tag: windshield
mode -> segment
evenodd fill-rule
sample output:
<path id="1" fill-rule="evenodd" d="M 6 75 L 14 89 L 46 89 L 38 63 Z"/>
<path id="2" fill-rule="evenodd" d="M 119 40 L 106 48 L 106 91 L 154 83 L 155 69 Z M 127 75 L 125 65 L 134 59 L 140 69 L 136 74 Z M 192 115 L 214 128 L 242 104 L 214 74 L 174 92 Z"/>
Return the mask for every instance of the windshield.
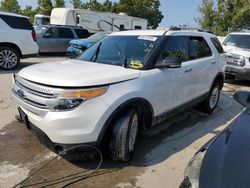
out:
<path id="1" fill-rule="evenodd" d="M 50 19 L 49 18 L 41 17 L 35 17 L 34 22 L 34 26 L 38 26 L 51 24 L 50 23 Z"/>
<path id="2" fill-rule="evenodd" d="M 157 37 L 151 36 L 109 36 L 104 39 L 88 49 L 78 58 L 80 60 L 100 63 L 105 64 L 115 65 L 122 66 L 130 68 L 139 69 L 143 68 L 146 59 L 155 47 L 159 41 Z"/>
<path id="3" fill-rule="evenodd" d="M 242 35 L 232 34 L 228 36 L 223 43 L 224 46 L 234 46 L 239 48 L 250 49 L 250 35 Z"/>
<path id="4" fill-rule="evenodd" d="M 45 32 L 48 27 L 42 26 L 38 27 L 36 27 L 35 30 L 36 33 L 40 35 L 41 35 Z"/>

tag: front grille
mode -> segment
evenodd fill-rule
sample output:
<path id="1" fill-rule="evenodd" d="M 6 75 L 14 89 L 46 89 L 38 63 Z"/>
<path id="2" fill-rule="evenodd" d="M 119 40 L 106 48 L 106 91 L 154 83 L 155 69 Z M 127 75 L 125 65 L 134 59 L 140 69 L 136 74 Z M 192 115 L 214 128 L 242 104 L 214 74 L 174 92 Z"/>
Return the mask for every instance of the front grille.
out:
<path id="1" fill-rule="evenodd" d="M 13 89 L 13 94 L 22 101 L 30 105 L 40 109 L 51 109 L 51 108 L 56 101 L 58 96 L 61 92 L 62 91 L 61 89 L 49 87 L 44 85 L 32 82 L 28 80 L 24 79 L 19 76 L 17 76 L 15 80 L 15 83 Z"/>

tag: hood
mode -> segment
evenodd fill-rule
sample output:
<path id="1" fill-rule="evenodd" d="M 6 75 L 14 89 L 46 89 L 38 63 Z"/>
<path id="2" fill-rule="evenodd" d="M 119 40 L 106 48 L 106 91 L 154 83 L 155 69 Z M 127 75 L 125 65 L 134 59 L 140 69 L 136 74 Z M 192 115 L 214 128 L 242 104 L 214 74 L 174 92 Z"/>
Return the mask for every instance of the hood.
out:
<path id="1" fill-rule="evenodd" d="M 72 40 L 70 41 L 70 45 L 84 46 L 84 47 L 88 48 L 94 44 L 94 42 L 89 41 L 82 39 L 78 40 L 80 39 L 76 40 Z"/>
<path id="2" fill-rule="evenodd" d="M 223 46 L 223 47 L 225 51 L 225 52 L 229 53 L 236 54 L 249 58 L 247 57 L 250 57 L 250 49 L 236 48 L 238 47 L 230 46 Z"/>
<path id="3" fill-rule="evenodd" d="M 97 63 L 87 62 L 76 60 L 65 60 L 65 61 L 54 63 L 42 63 L 35 65 L 30 66 L 21 70 L 18 75 L 25 79 L 35 82 L 47 85 L 55 86 L 68 87 L 80 87 L 93 86 L 104 85 L 124 81 L 137 78 L 140 74 L 140 70 L 129 69 L 119 66 L 101 64 Z"/>
<path id="4" fill-rule="evenodd" d="M 249 123 L 250 119 L 249 108 L 243 112 L 241 116 L 234 121 L 229 128 L 225 129 L 208 147 L 204 158 L 203 159 L 200 171 L 200 188 L 226 188 L 245 187 L 249 187 L 250 183 L 249 175 L 250 167 L 250 125 Z"/>

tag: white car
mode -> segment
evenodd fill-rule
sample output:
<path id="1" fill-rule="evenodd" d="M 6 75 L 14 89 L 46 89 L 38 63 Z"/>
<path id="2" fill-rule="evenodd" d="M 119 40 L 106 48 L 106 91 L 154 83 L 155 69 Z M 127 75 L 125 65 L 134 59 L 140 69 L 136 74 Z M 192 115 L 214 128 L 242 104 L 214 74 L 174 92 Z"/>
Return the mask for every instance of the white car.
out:
<path id="1" fill-rule="evenodd" d="M 16 68 L 20 62 L 20 58 L 23 58 L 38 55 L 38 46 L 36 42 L 36 34 L 34 30 L 27 17 L 15 14 L 10 13 L 0 12 L 0 69 L 8 70 Z"/>
<path id="2" fill-rule="evenodd" d="M 226 58 L 226 65 L 225 69 L 226 75 L 227 75 L 234 78 L 242 80 L 250 80 L 250 33 L 247 33 L 239 32 L 237 33 L 230 33 L 223 42 L 222 44 L 225 51 L 226 53 L 227 51 Z"/>
<path id="3" fill-rule="evenodd" d="M 158 31 L 160 30 L 128 31 L 113 33 L 88 49 L 76 60 L 67 60 L 56 63 L 39 64 L 27 67 L 14 76 L 13 96 L 19 105 L 19 112 L 27 127 L 38 133 L 39 137 L 44 137 L 55 151 L 62 151 L 73 145 L 88 143 L 101 147 L 105 151 L 109 150 L 114 160 L 126 161 L 130 159 L 134 150 L 138 132 L 151 127 L 182 110 L 198 104 L 206 112 L 211 113 L 216 107 L 224 81 L 223 64 L 224 58 L 219 41 L 214 34 L 196 31 L 183 31 L 175 28 L 174 30 Z"/>

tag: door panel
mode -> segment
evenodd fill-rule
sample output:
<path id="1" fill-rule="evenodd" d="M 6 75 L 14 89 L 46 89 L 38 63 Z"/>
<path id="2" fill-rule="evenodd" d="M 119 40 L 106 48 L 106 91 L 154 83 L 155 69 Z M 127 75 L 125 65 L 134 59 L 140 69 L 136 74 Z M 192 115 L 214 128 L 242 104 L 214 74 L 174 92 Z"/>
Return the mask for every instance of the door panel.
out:
<path id="1" fill-rule="evenodd" d="M 187 37 L 183 36 L 171 36 L 167 38 L 166 43 L 164 47 L 160 53 L 160 55 L 157 61 L 157 65 L 158 64 L 162 63 L 164 59 L 171 57 L 177 57 L 181 58 L 182 62 L 183 62 L 181 67 L 177 68 L 161 69 L 163 75 L 164 74 L 168 74 L 172 75 L 172 80 L 171 86 L 169 81 L 167 80 L 163 80 L 167 83 L 161 85 L 163 85 L 161 89 L 165 91 L 167 90 L 171 90 L 172 92 L 171 101 L 168 100 L 167 96 L 164 95 L 164 92 L 160 93 L 162 101 L 167 101 L 171 104 L 169 105 L 164 103 L 160 104 L 164 106 L 161 107 L 166 111 L 170 110 L 169 107 L 172 109 L 184 104 L 190 100 L 191 99 L 195 83 L 191 76 L 192 71 L 193 67 L 192 62 L 189 62 L 188 59 L 189 55 L 188 50 Z"/>
<path id="2" fill-rule="evenodd" d="M 52 27 L 48 29 L 38 41 L 39 47 L 41 52 L 58 52 L 59 48 L 57 42 L 57 40 L 59 35 L 58 34 L 58 28 Z"/>
<path id="3" fill-rule="evenodd" d="M 188 41 L 189 43 L 189 51 L 190 57 L 188 58 L 192 60 L 192 64 L 193 70 L 191 74 L 192 78 L 194 82 L 193 94 L 192 97 L 193 99 L 198 97 L 204 94 L 209 91 L 213 76 L 214 72 L 213 73 L 214 57 L 212 54 L 212 52 L 209 46 L 204 38 L 199 36 L 200 37 L 191 36 Z"/>
<path id="4" fill-rule="evenodd" d="M 59 28 L 59 37 L 57 42 L 58 46 L 58 50 L 60 50 L 57 52 L 66 52 L 68 47 L 69 47 L 69 42 L 73 39 L 75 38 L 73 33 L 71 29 L 69 28 Z"/>

